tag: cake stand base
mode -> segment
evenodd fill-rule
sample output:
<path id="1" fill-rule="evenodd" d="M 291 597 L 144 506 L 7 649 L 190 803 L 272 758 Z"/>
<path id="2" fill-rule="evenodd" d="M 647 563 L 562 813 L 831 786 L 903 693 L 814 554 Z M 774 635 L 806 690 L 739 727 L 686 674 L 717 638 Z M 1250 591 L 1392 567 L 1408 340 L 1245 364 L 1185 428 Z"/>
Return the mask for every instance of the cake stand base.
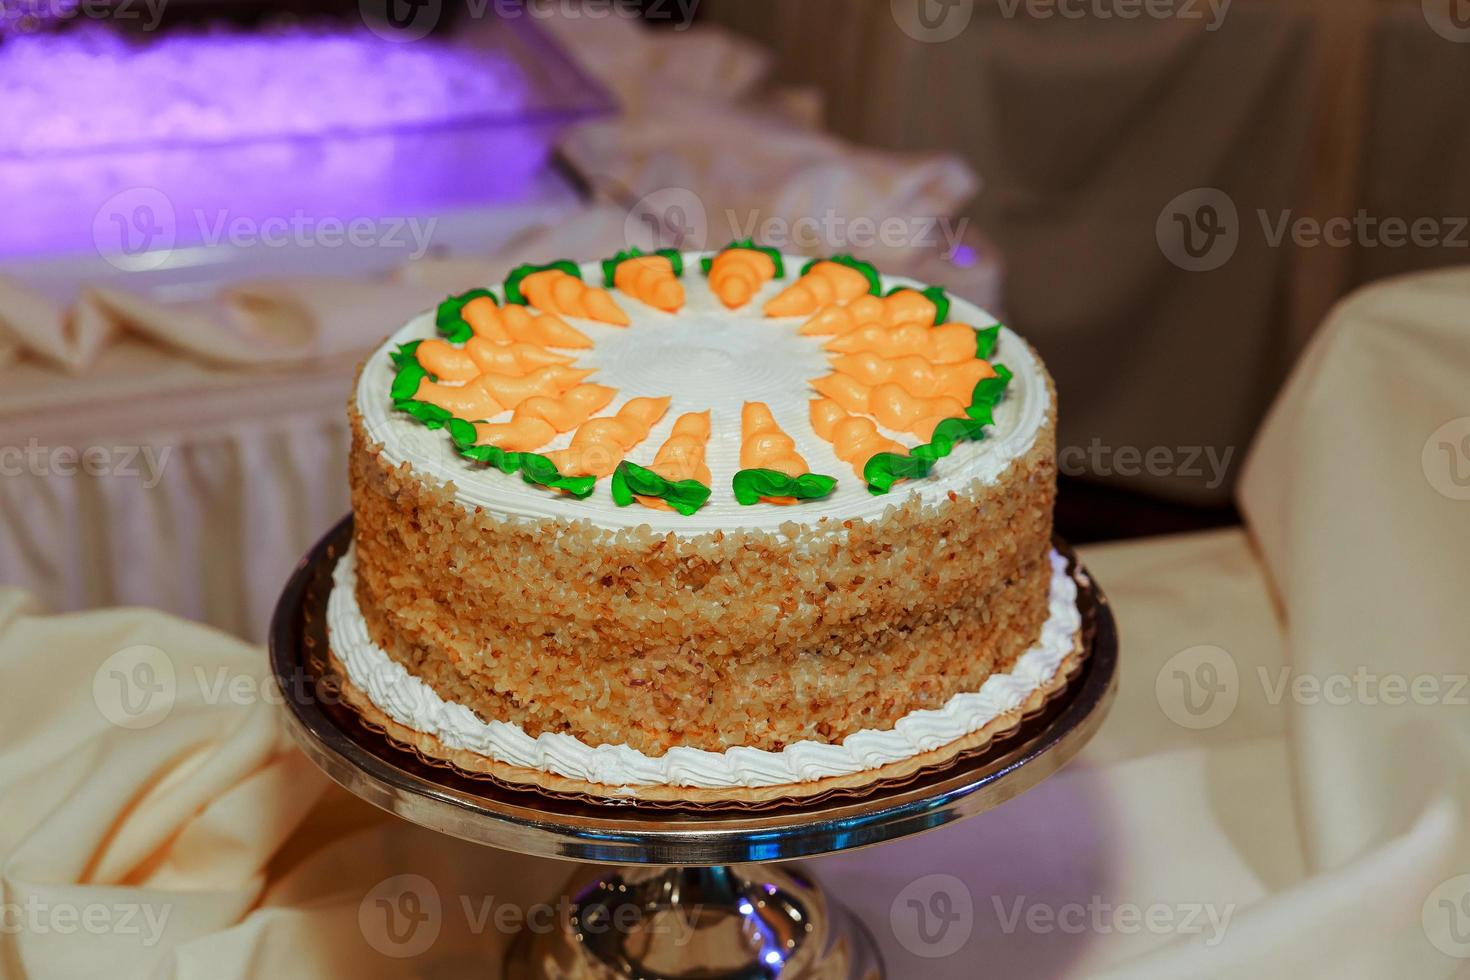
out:
<path id="1" fill-rule="evenodd" d="M 881 980 L 885 973 L 873 938 L 853 915 L 830 899 L 805 872 L 788 865 L 729 865 L 707 867 L 593 869 L 576 875 L 569 886 L 564 915 L 552 931 L 523 932 L 505 960 L 505 980 L 620 980 L 625 977 L 657 980 Z"/>

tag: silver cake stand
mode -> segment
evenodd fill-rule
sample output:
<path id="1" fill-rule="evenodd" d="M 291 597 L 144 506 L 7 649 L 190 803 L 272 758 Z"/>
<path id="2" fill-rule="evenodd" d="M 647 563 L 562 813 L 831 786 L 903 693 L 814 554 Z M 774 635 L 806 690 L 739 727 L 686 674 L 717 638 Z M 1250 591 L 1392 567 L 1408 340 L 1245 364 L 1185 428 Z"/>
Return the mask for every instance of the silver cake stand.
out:
<path id="1" fill-rule="evenodd" d="M 1007 737 L 972 756 L 868 792 L 735 809 L 595 800 L 513 786 L 431 762 L 367 725 L 344 703 L 326 655 L 325 608 L 334 564 L 350 543 L 350 516 L 315 546 L 293 573 L 276 609 L 269 642 L 272 665 L 293 734 L 307 755 L 335 781 L 370 803 L 422 826 L 472 842 L 531 855 L 585 862 L 592 866 L 573 877 L 559 907 L 569 910 L 556 929 L 521 933 L 502 967 L 506 980 L 694 980 L 842 980 L 885 976 L 871 934 L 799 867 L 774 863 L 881 843 L 934 829 L 984 812 L 1032 788 L 1075 756 L 1101 725 L 1116 692 L 1117 636 L 1108 602 L 1063 543 L 1077 577 L 1087 656 L 1070 684 Z"/>

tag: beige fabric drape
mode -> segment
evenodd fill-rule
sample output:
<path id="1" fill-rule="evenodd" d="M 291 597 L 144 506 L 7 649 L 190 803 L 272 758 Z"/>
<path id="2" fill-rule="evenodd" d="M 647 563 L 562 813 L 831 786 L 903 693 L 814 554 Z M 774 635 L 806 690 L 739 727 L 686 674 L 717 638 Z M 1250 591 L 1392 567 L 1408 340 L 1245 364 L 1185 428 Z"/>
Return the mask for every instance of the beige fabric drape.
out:
<path id="1" fill-rule="evenodd" d="M 895 977 L 968 978 L 974 975 L 1168 977 L 1451 977 L 1470 958 L 1470 714 L 1465 705 L 1467 610 L 1462 588 L 1470 576 L 1470 356 L 1460 323 L 1470 303 L 1470 270 L 1399 281 L 1357 296 L 1335 312 L 1297 370 L 1249 460 L 1242 501 L 1251 529 L 1085 548 L 1082 556 L 1112 599 L 1122 634 L 1121 694 L 1103 730 L 1072 767 L 990 814 L 918 838 L 815 861 L 812 868 L 872 926 Z M 0 969 L 9 977 L 196 977 L 492 975 L 509 937 L 493 913 L 506 905 L 518 916 L 548 895 L 571 869 L 438 837 L 370 809 L 327 785 L 284 740 L 259 651 L 154 612 L 112 611 L 48 618 L 15 591 L 0 593 L 0 671 L 7 697 L 0 719 Z M 955 950 L 944 955 L 916 929 L 909 898 L 924 904 L 943 891 L 961 909 Z M 421 929 L 384 917 L 411 892 Z"/>

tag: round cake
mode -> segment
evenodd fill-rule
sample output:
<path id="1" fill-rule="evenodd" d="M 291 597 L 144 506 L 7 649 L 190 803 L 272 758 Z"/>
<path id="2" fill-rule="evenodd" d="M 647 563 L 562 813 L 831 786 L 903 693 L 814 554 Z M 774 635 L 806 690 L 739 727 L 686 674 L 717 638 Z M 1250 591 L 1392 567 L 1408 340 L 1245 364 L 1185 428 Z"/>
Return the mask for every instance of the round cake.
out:
<path id="1" fill-rule="evenodd" d="M 1079 652 L 1075 585 L 1050 545 L 1055 485 L 1055 391 L 1035 351 L 985 312 L 932 286 L 885 275 L 848 255 L 809 261 L 742 241 L 712 254 L 628 251 L 601 262 L 520 266 L 504 283 L 451 297 L 401 328 L 364 363 L 350 404 L 353 548 L 338 566 L 327 617 L 333 655 L 353 705 L 396 738 L 449 763 L 509 780 L 597 794 L 670 798 L 797 793 L 883 778 L 979 745 L 1064 681 Z"/>

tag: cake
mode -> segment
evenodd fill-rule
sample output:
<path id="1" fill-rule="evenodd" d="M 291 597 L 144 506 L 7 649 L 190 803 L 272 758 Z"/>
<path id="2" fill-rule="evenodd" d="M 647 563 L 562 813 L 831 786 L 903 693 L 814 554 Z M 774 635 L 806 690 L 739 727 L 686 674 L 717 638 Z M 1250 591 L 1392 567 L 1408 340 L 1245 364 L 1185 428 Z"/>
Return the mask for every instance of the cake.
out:
<path id="1" fill-rule="evenodd" d="M 1079 654 L 1075 585 L 1051 545 L 1055 478 L 1055 390 L 1037 354 L 990 314 L 935 287 L 885 275 L 853 257 L 797 258 L 745 241 L 711 253 L 625 251 L 602 262 L 521 265 L 502 284 L 468 290 L 406 324 L 364 362 L 350 403 L 353 546 L 336 568 L 328 612 L 329 643 L 349 701 L 372 722 L 429 757 L 505 780 L 597 795 L 677 799 L 768 797 L 862 784 L 943 761 L 985 742 L 1065 681 Z"/>

